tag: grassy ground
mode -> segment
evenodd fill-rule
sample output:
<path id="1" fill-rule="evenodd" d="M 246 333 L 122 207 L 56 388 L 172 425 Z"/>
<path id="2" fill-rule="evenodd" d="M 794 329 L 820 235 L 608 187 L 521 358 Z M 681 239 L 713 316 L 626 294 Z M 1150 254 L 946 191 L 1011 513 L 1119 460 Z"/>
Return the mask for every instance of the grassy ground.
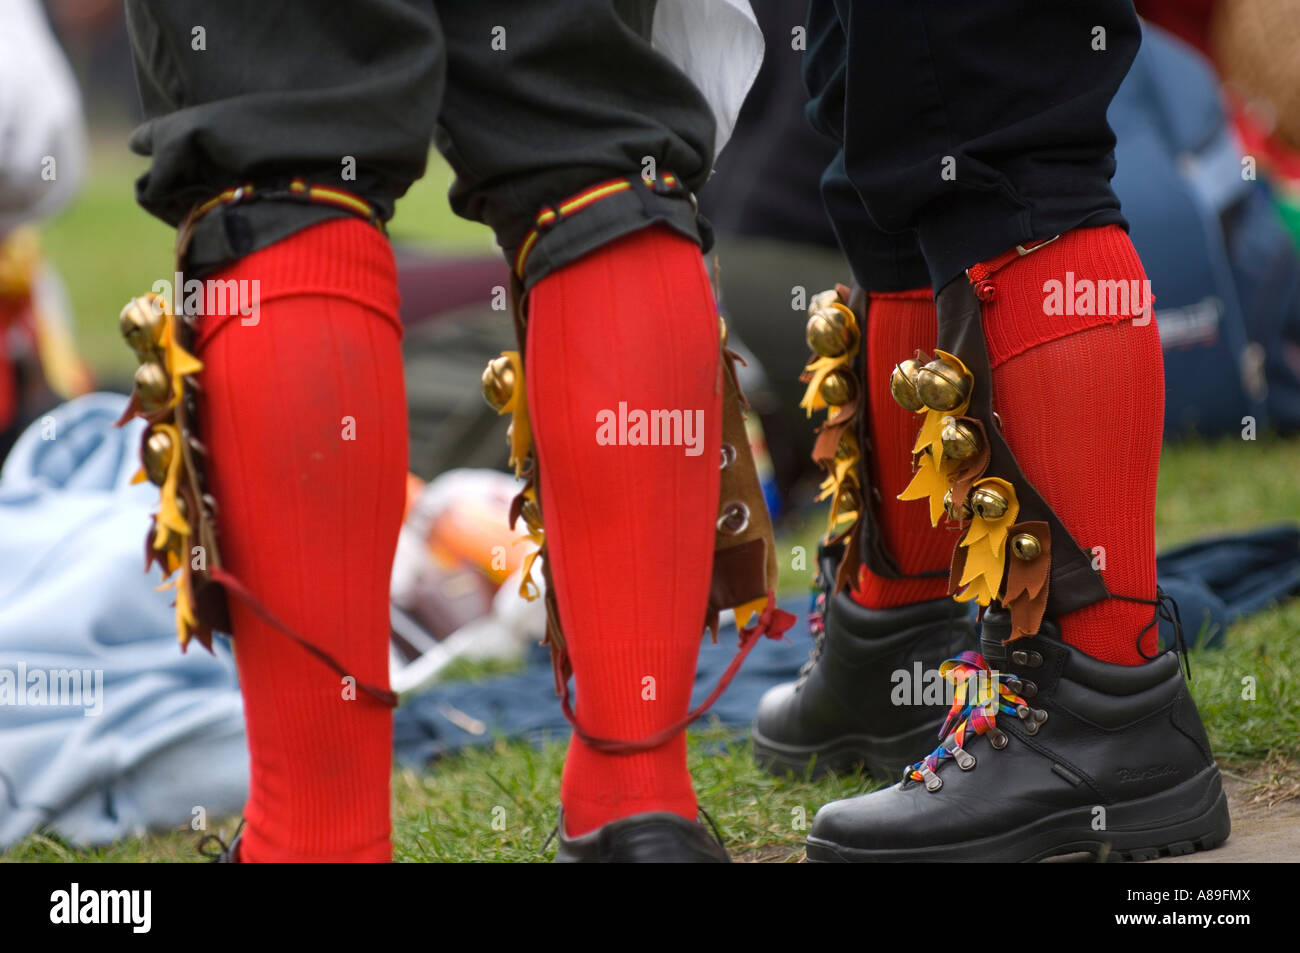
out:
<path id="1" fill-rule="evenodd" d="M 396 858 L 403 861 L 527 861 L 550 858 L 555 847 L 540 851 L 555 822 L 565 743 L 556 741 L 539 748 L 501 741 L 494 748 L 447 759 L 425 772 L 395 771 L 393 781 Z M 1222 651 L 1200 651 L 1193 656 L 1193 690 L 1224 770 L 1250 781 L 1257 796 L 1272 801 L 1300 795 L 1300 601 L 1234 626 Z M 123 301 L 169 271 L 167 230 L 134 211 L 125 182 L 139 167 L 131 158 L 105 152 L 83 200 L 47 231 L 47 243 L 70 283 L 84 347 L 100 371 L 122 375 L 131 368 L 126 349 L 118 342 L 114 318 Z M 1159 544 L 1163 547 L 1206 534 L 1261 525 L 1300 515 L 1300 441 L 1261 440 L 1179 445 L 1166 451 L 1162 465 L 1158 510 Z M 815 782 L 767 777 L 755 768 L 748 743 L 731 744 L 728 732 L 709 727 L 690 734 L 690 761 L 700 801 L 718 823 L 733 854 L 747 859 L 798 860 L 807 823 L 825 801 L 869 790 L 870 784 L 857 777 Z M 36 861 L 195 861 L 195 833 L 187 831 L 127 839 L 102 849 L 79 850 L 43 834 L 28 837 L 0 859 Z M 394 234 L 425 243 L 484 248 L 483 230 L 451 219 L 441 198 L 446 182 L 446 168 L 438 166 L 401 208 Z M 808 542 L 817 529 L 811 526 L 789 542 Z M 214 826 L 233 833 L 234 820 Z"/>

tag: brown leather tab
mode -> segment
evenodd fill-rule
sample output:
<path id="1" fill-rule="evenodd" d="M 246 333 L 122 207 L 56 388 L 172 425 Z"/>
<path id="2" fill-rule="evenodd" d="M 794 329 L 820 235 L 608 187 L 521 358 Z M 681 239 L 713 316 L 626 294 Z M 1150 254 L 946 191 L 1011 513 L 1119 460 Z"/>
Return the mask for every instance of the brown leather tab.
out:
<path id="1" fill-rule="evenodd" d="M 828 421 L 816 430 L 817 436 L 811 457 L 818 466 L 825 468 L 833 468 L 835 461 L 836 451 L 845 432 L 857 420 L 858 410 L 856 405 L 846 405 L 833 421 Z"/>
<path id="2" fill-rule="evenodd" d="M 1035 536 L 1041 548 L 1039 554 L 1034 560 L 1024 560 L 1011 555 L 1008 561 L 1007 578 L 1003 603 L 1011 615 L 1012 633 L 1011 640 L 1037 634 L 1047 605 L 1050 586 L 1051 564 L 1051 535 L 1049 525 L 1043 521 L 1031 521 L 1014 524 L 1008 531 L 1008 546 L 1017 534 L 1025 533 Z"/>
<path id="3" fill-rule="evenodd" d="M 715 551 L 709 601 L 710 607 L 730 608 L 761 597 L 767 592 L 762 586 L 768 555 L 766 542 L 759 537 L 740 544 Z"/>
<path id="4" fill-rule="evenodd" d="M 736 377 L 734 353 L 724 349 L 721 361 L 723 391 L 722 404 L 722 443 L 735 452 L 731 462 L 720 470 L 719 527 L 716 532 L 713 578 L 706 615 L 760 598 L 777 586 L 778 569 L 772 526 L 744 421 L 745 402 Z M 726 529 L 728 514 L 744 513 L 746 518 L 733 520 L 736 524 L 745 523 L 738 533 Z"/>

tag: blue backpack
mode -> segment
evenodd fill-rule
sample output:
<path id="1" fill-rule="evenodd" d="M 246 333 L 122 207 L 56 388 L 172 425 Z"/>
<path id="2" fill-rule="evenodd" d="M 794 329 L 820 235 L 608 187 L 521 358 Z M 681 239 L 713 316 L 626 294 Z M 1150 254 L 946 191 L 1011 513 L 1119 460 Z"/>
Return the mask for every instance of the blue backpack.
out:
<path id="1" fill-rule="evenodd" d="M 1107 115 L 1117 137 L 1117 170 L 1113 183 L 1152 285 L 1165 359 L 1166 391 L 1165 435 L 1168 439 L 1192 432 L 1205 436 L 1241 433 L 1248 417 L 1261 429 L 1269 425 L 1283 431 L 1300 429 L 1300 259 L 1262 184 L 1244 176 L 1242 159 L 1221 109 L 1218 81 L 1210 65 L 1195 51 L 1154 25 L 1145 22 L 1142 46 Z"/>

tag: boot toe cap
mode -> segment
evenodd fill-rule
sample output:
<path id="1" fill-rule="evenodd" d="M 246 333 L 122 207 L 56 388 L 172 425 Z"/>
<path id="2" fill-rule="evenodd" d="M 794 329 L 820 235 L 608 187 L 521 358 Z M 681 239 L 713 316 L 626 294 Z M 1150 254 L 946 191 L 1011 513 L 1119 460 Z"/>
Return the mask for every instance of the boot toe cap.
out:
<path id="1" fill-rule="evenodd" d="M 778 739 L 785 733 L 784 728 L 791 723 L 791 708 L 796 704 L 797 682 L 788 682 L 773 687 L 764 693 L 759 703 L 753 726 L 757 732 L 767 738 Z"/>

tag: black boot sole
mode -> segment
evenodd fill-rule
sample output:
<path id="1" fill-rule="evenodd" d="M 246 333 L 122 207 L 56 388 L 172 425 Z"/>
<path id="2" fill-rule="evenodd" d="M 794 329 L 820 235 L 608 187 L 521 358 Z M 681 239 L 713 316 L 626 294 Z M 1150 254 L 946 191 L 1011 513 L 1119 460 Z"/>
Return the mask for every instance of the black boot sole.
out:
<path id="1" fill-rule="evenodd" d="M 935 748 L 938 722 L 937 716 L 934 723 L 922 725 L 898 736 L 887 738 L 858 734 L 844 735 L 815 746 L 785 745 L 766 738 L 758 731 L 756 724 L 751 726 L 755 761 L 769 773 L 779 776 L 792 773 L 798 777 L 808 776 L 815 779 L 831 774 L 851 773 L 861 768 L 878 780 L 897 781 L 906 767 L 915 761 L 917 752 Z M 810 761 L 813 768 L 808 775 Z"/>
<path id="2" fill-rule="evenodd" d="M 1093 831 L 1094 808 L 1086 807 L 1060 812 L 1010 832 L 962 843 L 911 849 L 874 850 L 842 846 L 810 836 L 807 840 L 807 862 L 1031 862 L 1066 854 L 1089 853 L 1105 861 L 1143 861 L 1165 856 L 1177 856 L 1217 847 L 1229 838 L 1230 828 L 1228 805 L 1217 767 L 1211 766 L 1183 784 L 1146 798 L 1113 804 L 1106 808 L 1106 831 Z"/>

